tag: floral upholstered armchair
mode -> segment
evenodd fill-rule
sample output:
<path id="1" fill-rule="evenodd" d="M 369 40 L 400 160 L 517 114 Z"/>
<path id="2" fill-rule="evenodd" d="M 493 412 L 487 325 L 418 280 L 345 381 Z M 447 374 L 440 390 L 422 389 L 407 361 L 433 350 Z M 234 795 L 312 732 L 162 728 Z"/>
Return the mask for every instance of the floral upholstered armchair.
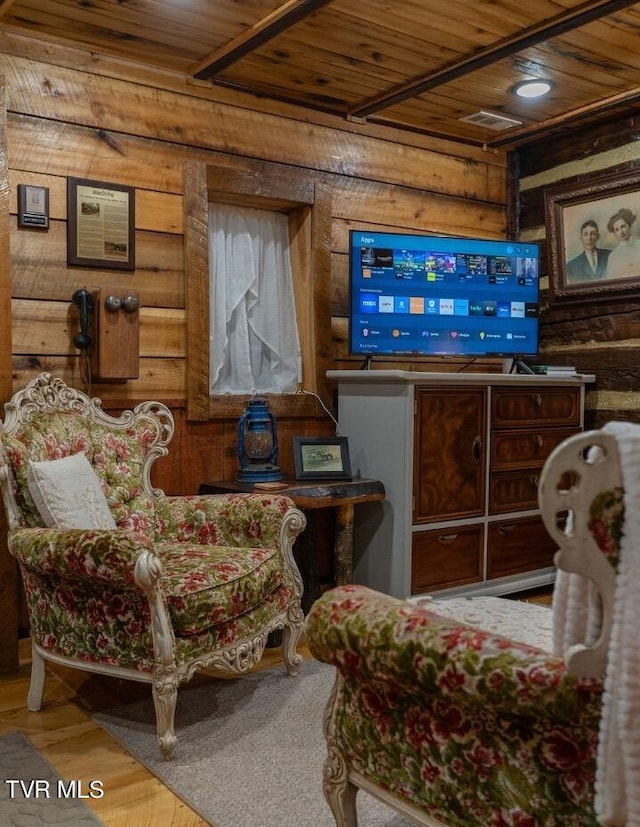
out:
<path id="1" fill-rule="evenodd" d="M 292 552 L 294 540 L 306 525 L 304 516 L 287 497 L 267 495 L 167 496 L 150 485 L 150 466 L 166 453 L 174 428 L 171 412 L 159 402 L 144 403 L 118 417 L 108 416 L 99 402 L 45 373 L 33 380 L 5 406 L 5 421 L 0 427 L 0 484 L 8 519 L 8 549 L 19 563 L 26 592 L 33 656 L 28 708 L 38 710 L 42 704 L 46 661 L 151 684 L 156 713 L 159 746 L 168 759 L 175 748 L 174 719 L 178 686 L 206 666 L 230 672 L 245 672 L 261 658 L 269 633 L 283 629 L 283 655 L 287 671 L 294 675 L 302 658 L 296 651 L 303 624 L 301 605 L 302 583 Z"/>
<path id="2" fill-rule="evenodd" d="M 324 723 L 328 749 L 324 770 L 324 791 L 339 827 L 357 826 L 356 792 L 363 788 L 422 825 L 457 827 L 594 827 L 598 825 L 640 825 L 640 685 L 640 649 L 637 644 L 637 616 L 640 592 L 640 521 L 626 505 L 640 494 L 640 426 L 615 423 L 605 429 L 577 435 L 561 444 L 548 459 L 540 480 L 540 503 L 545 525 L 559 546 L 553 607 L 496 597 L 400 600 L 355 584 L 326 592 L 313 606 L 306 620 L 306 637 L 313 656 L 336 667 L 336 681 L 326 710 Z"/>

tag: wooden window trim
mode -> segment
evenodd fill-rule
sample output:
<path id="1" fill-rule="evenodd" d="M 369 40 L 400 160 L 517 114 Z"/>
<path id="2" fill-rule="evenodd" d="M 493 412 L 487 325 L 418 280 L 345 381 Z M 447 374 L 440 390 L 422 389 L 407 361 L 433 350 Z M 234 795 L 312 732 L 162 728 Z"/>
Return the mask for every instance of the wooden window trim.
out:
<path id="1" fill-rule="evenodd" d="M 187 417 L 191 420 L 239 418 L 249 395 L 209 395 L 209 303 L 208 206 L 211 201 L 286 212 L 289 216 L 292 266 L 303 366 L 304 389 L 328 399 L 330 392 L 325 373 L 330 366 L 331 326 L 331 260 L 330 256 L 331 202 L 328 186 L 294 174 L 284 166 L 260 161 L 251 172 L 197 162 L 186 162 L 184 171 L 185 249 L 185 301 L 187 332 Z M 314 397 L 308 394 L 267 394 L 269 407 L 274 414 L 288 417 L 323 415 Z"/>

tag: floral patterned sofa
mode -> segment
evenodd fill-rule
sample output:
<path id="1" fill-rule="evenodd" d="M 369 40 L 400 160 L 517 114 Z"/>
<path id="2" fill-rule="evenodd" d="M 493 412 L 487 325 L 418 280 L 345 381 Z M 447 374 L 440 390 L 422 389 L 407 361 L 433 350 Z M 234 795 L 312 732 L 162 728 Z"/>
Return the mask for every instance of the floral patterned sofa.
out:
<path id="1" fill-rule="evenodd" d="M 302 659 L 296 650 L 303 624 L 301 605 L 302 583 L 291 548 L 305 525 L 305 518 L 288 497 L 268 495 L 168 496 L 150 484 L 150 468 L 157 458 L 167 454 L 174 427 L 171 413 L 162 403 L 144 403 L 118 417 L 108 416 L 94 400 L 45 373 L 33 380 L 5 406 L 5 420 L 0 429 L 0 484 L 8 519 L 8 549 L 20 565 L 28 607 L 33 654 L 29 709 L 41 709 L 46 661 L 151 684 L 156 713 L 159 744 L 165 757 L 170 757 L 175 747 L 174 720 L 178 686 L 206 666 L 234 673 L 248 670 L 261 658 L 269 633 L 282 628 L 286 670 L 294 675 Z"/>
<path id="2" fill-rule="evenodd" d="M 606 756 L 602 752 L 604 709 L 618 690 L 608 687 L 607 656 L 614 619 L 616 572 L 624 536 L 625 494 L 616 439 L 602 430 L 573 436 L 554 451 L 541 475 L 540 498 L 544 522 L 559 546 L 553 607 L 494 597 L 399 600 L 358 585 L 340 587 L 324 594 L 313 606 L 304 626 L 309 647 L 315 658 L 336 667 L 336 681 L 324 717 L 328 752 L 324 769 L 324 791 L 338 827 L 357 827 L 357 789 L 365 789 L 421 825 L 457 827 L 584 827 L 640 824 L 640 815 L 627 816 L 628 789 L 605 789 L 618 781 L 606 777 L 606 762 L 622 752 L 620 741 Z M 632 698 L 631 713 L 621 739 L 640 743 L 639 701 Z M 637 659 L 634 653 L 630 684 L 635 693 Z M 637 623 L 632 629 L 631 646 L 637 649 Z M 632 768 L 630 789 L 640 789 Z M 613 807 L 606 801 L 613 791 Z"/>

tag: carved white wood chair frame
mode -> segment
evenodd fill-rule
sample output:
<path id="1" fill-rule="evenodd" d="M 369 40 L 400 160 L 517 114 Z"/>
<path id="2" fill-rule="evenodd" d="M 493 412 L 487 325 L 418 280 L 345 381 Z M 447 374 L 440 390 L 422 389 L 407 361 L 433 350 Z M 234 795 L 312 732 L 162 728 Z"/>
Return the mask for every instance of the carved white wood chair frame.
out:
<path id="1" fill-rule="evenodd" d="M 358 662 L 366 663 L 365 674 L 378 683 L 370 691 L 375 695 L 381 691 L 388 671 L 392 687 L 412 687 L 403 694 L 414 722 L 426 713 L 431 683 L 437 684 L 440 678 L 438 663 L 454 624 L 460 624 L 460 630 L 470 626 L 491 634 L 504 635 L 505 625 L 521 629 L 542 621 L 545 633 L 540 638 L 539 668 L 556 670 L 559 677 L 596 678 L 584 720 L 591 723 L 585 734 L 585 743 L 595 743 L 600 712 L 599 690 L 606 668 L 614 597 L 615 567 L 597 544 L 590 526 L 593 504 L 599 514 L 600 493 L 616 508 L 603 507 L 611 519 L 607 531 L 615 524 L 616 541 L 622 518 L 622 477 L 616 440 L 609 432 L 597 430 L 574 435 L 559 445 L 548 458 L 540 478 L 539 501 L 545 526 L 558 545 L 555 562 L 559 570 L 581 575 L 595 584 L 600 604 L 600 633 L 595 640 L 580 640 L 566 650 L 563 658 L 551 658 L 552 636 L 551 608 L 497 597 L 488 597 L 401 601 L 356 585 L 328 591 L 317 601 L 306 621 L 307 642 L 317 659 L 337 665 L 336 682 L 325 711 L 324 726 L 328 752 L 324 767 L 324 791 L 338 827 L 357 827 L 356 794 L 362 788 L 419 824 L 429 827 L 460 825 L 460 816 L 452 818 L 445 805 L 441 810 L 426 796 L 398 795 L 391 791 L 393 769 L 386 767 L 384 782 L 376 774 L 377 760 L 382 761 L 387 749 L 375 729 L 359 723 L 353 704 L 360 687 L 367 690 L 368 677 L 356 681 Z M 346 759 L 341 746 L 344 742 L 359 755 L 368 754 L 370 762 L 354 768 Z M 418 678 L 410 663 L 430 660 L 433 651 L 433 676 Z M 478 647 L 478 656 L 487 665 L 493 653 L 490 640 Z M 467 787 L 448 792 L 448 800 L 466 800 Z M 450 652 L 444 660 L 446 669 L 459 667 L 457 653 Z M 589 824 L 595 823 L 591 802 L 582 803 Z M 511 714 L 518 715 L 516 696 L 508 695 Z M 423 619 L 417 613 L 427 608 L 430 619 L 422 632 Z M 513 634 L 509 638 L 529 646 L 533 640 Z M 586 709 L 585 696 L 576 700 L 576 710 Z M 380 715 L 392 713 L 383 703 Z M 397 661 L 387 655 L 397 649 Z M 535 654 L 531 655 L 534 668 L 538 665 Z M 502 643 L 499 651 L 510 652 Z M 405 769 L 398 767 L 399 778 Z"/>
<path id="2" fill-rule="evenodd" d="M 304 516 L 288 498 L 279 496 L 223 495 L 204 497 L 168 497 L 151 485 L 150 473 L 153 462 L 168 453 L 167 446 L 175 432 L 172 414 L 165 405 L 155 402 L 144 403 L 116 418 L 102 411 L 100 399 L 93 399 L 47 374 L 41 374 L 7 403 L 4 423 L 0 427 L 0 486 L 7 514 L 9 550 L 18 558 L 26 585 L 33 565 L 39 583 L 48 576 L 39 559 L 37 550 L 64 540 L 89 557 L 99 553 L 91 538 L 100 535 L 119 560 L 126 560 L 130 571 L 113 575 L 130 580 L 124 599 L 149 605 L 143 612 L 150 626 L 141 633 L 141 647 L 147 650 L 140 662 L 102 662 L 94 652 L 91 660 L 47 646 L 43 639 L 33 639 L 33 629 L 39 629 L 34 600 L 28 602 L 32 632 L 33 661 L 28 707 L 35 712 L 42 707 L 46 661 L 119 678 L 151 683 L 156 714 L 159 745 L 165 757 L 170 758 L 175 747 L 174 720 L 178 686 L 204 667 L 241 674 L 259 662 L 271 632 L 283 629 L 283 657 L 287 672 L 294 675 L 302 659 L 296 651 L 304 620 L 301 607 L 302 581 L 291 550 L 295 539 L 307 523 Z M 60 413 L 67 422 L 76 417 L 79 428 L 126 437 L 145 428 L 141 477 L 143 495 L 151 505 L 150 539 L 144 540 L 120 526 L 122 512 L 113 512 L 119 528 L 106 538 L 104 532 L 39 527 L 32 502 L 30 513 L 25 515 L 25 485 L 16 477 L 15 441 L 33 422 Z M 273 542 L 272 556 L 278 566 L 277 585 L 259 605 L 250 607 L 243 617 L 227 620 L 224 642 L 216 641 L 216 627 L 205 628 L 191 637 L 176 632 L 165 575 L 171 572 L 170 554 L 164 546 L 167 538 L 156 535 L 153 517 L 159 507 L 164 515 L 188 506 L 188 512 L 179 511 L 180 519 L 195 512 L 211 527 L 228 538 L 227 524 L 236 512 L 242 520 L 244 508 L 251 509 L 252 518 L 259 521 L 263 516 Z M 247 541 L 247 548 L 258 545 Z"/>

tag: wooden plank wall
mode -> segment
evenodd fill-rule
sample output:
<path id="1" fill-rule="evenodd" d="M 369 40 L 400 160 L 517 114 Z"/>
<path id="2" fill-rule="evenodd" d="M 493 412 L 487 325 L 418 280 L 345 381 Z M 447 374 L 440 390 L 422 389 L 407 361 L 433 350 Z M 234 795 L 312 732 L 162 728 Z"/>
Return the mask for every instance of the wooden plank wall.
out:
<path id="1" fill-rule="evenodd" d="M 320 113 L 310 122 L 304 112 L 277 104 L 261 113 L 255 100 L 169 74 L 155 75 L 143 67 L 49 44 L 34 61 L 33 42 L 5 32 L 0 35 L 0 71 L 6 82 L 9 173 L 11 196 L 12 321 L 14 388 L 20 387 L 42 369 L 57 373 L 71 383 L 82 385 L 80 358 L 72 342 L 78 319 L 70 300 L 77 287 L 135 286 L 140 292 L 140 378 L 123 384 L 95 384 L 90 391 L 116 407 L 152 397 L 167 401 L 178 414 L 178 438 L 172 447 L 173 465 L 161 475 L 171 493 L 193 492 L 200 480 L 235 473 L 235 422 L 187 423 L 185 415 L 185 303 L 183 228 L 183 172 L 185 161 L 198 160 L 252 174 L 263 160 L 282 165 L 283 170 L 328 186 L 332 200 L 332 302 L 335 366 L 354 365 L 346 355 L 347 241 L 349 228 L 406 229 L 502 237 L 505 231 L 506 157 L 418 136 L 400 135 L 387 129 L 348 124 Z M 68 175 L 135 186 L 137 266 L 134 273 L 66 267 L 66 184 Z M 49 231 L 17 229 L 15 191 L 20 182 L 50 187 L 51 227 Z M 334 427 L 318 406 L 318 418 L 279 423 L 283 443 L 294 433 L 331 433 Z M 292 471 L 292 455 L 286 444 L 281 463 Z"/>
<path id="2" fill-rule="evenodd" d="M 6 108 L 0 115 L 1 157 L 8 183 L 0 188 L 8 209 L 2 215 L 1 237 L 10 242 L 11 270 L 0 268 L 0 302 L 4 366 L 11 362 L 12 374 L 0 388 L 0 404 L 44 369 L 77 387 L 84 387 L 80 352 L 72 345 L 79 318 L 70 298 L 78 287 L 136 288 L 140 295 L 140 378 L 123 383 L 94 383 L 88 391 L 115 411 L 152 398 L 167 402 L 176 416 L 176 432 L 169 456 L 156 464 L 153 483 L 171 494 L 194 493 L 201 481 L 235 476 L 237 417 L 200 422 L 186 420 L 186 375 L 185 260 L 183 215 L 185 163 L 193 161 L 224 167 L 254 178 L 260 193 L 260 163 L 275 164 L 288 174 L 327 188 L 331 197 L 331 283 L 324 288 L 331 293 L 334 367 L 357 366 L 346 354 L 347 272 L 348 228 L 395 229 L 504 237 L 507 194 L 505 155 L 363 124 L 348 124 L 337 118 L 251 98 L 240 93 L 92 53 L 66 48 L 52 41 L 39 43 L 4 30 L 0 34 L 0 76 L 4 77 Z M 67 217 L 66 188 L 68 176 L 136 187 L 136 270 L 132 272 L 66 266 Z M 292 435 L 332 435 L 334 425 L 319 403 L 314 416 L 279 416 L 280 464 L 285 472 L 293 472 Z M 15 664 L 15 571 L 4 547 L 0 552 L 6 571 L 0 569 L 0 602 L 6 622 L 0 635 L 0 669 Z M 17 184 L 44 186 L 50 189 L 50 230 L 17 228 Z M 420 366 L 426 369 L 443 368 L 435 359 Z M 335 399 L 322 401 L 335 411 Z"/>
<path id="3" fill-rule="evenodd" d="M 588 181 L 591 175 L 637 170 L 640 165 L 639 131 L 636 119 L 629 118 L 610 123 L 605 127 L 582 130 L 569 141 L 547 140 L 520 150 L 517 155 L 519 183 L 519 226 L 521 237 L 542 242 L 545 255 L 542 268 L 541 363 L 575 365 L 581 372 L 596 374 L 596 382 L 587 388 L 585 421 L 586 427 L 600 427 L 610 420 L 640 421 L 640 309 L 636 296 L 606 302 L 601 299 L 575 304 L 551 300 L 548 290 L 544 193 L 547 187 Z"/>

